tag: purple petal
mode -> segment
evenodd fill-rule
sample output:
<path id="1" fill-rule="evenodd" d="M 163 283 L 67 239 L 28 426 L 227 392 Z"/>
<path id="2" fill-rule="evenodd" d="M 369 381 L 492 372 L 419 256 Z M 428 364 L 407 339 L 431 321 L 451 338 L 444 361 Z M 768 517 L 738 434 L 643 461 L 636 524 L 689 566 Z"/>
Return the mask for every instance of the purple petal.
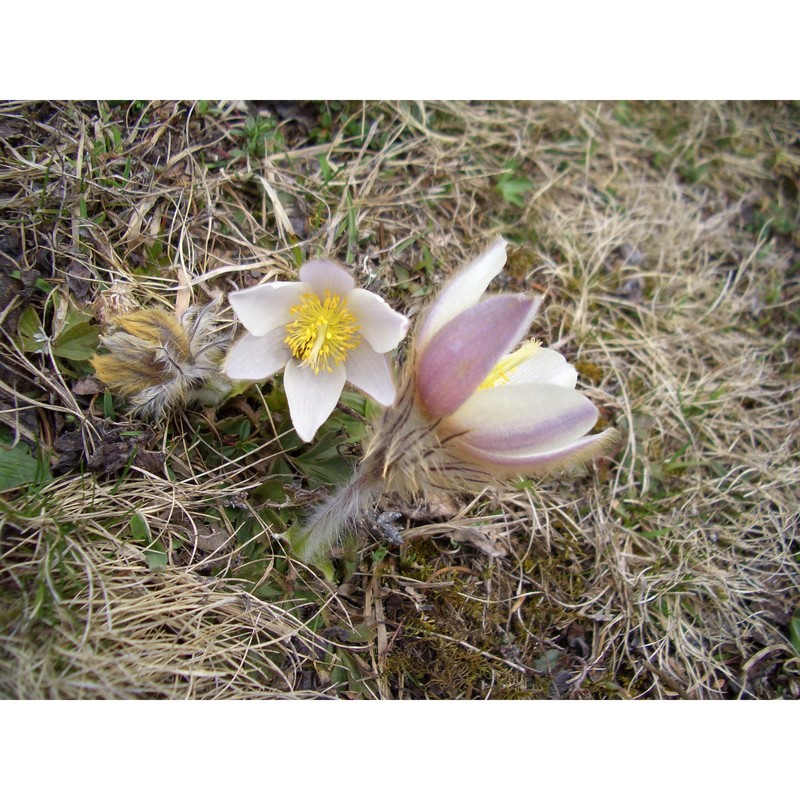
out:
<path id="1" fill-rule="evenodd" d="M 310 285 L 300 282 L 273 282 L 242 290 L 231 292 L 228 299 L 239 319 L 247 330 L 255 336 L 261 336 L 276 328 L 284 325 L 293 320 L 289 310 L 299 303 L 303 294 L 312 291 Z"/>
<path id="2" fill-rule="evenodd" d="M 396 390 L 389 366 L 387 357 L 374 351 L 368 344 L 363 342 L 348 354 L 346 365 L 347 381 L 370 396 L 383 405 L 390 405 L 394 402 Z"/>
<path id="3" fill-rule="evenodd" d="M 500 358 L 512 348 L 528 330 L 541 298 L 532 298 L 521 295 L 500 295 L 486 300 L 467 309 L 445 325 L 435 334 L 419 356 L 417 368 L 417 389 L 423 404 L 432 417 L 444 417 L 456 411 L 482 383 Z"/>
<path id="4" fill-rule="evenodd" d="M 300 365 L 296 360 L 291 359 L 286 366 L 284 377 L 284 387 L 293 424 L 302 441 L 310 442 L 318 429 L 330 415 L 334 409 L 343 389 L 346 375 L 344 366 L 340 365 L 333 368 L 331 372 L 322 369 L 317 375 L 310 367 Z"/>
<path id="5" fill-rule="evenodd" d="M 457 446 L 463 456 L 473 463 L 488 467 L 495 471 L 522 474 L 539 474 L 564 468 L 576 464 L 583 463 L 599 456 L 608 455 L 613 451 L 619 439 L 619 433 L 614 429 L 607 429 L 601 433 L 583 437 L 571 443 L 555 449 L 544 451 L 535 450 L 527 451 L 519 451 L 513 454 L 483 450 L 459 442 Z"/>
<path id="6" fill-rule="evenodd" d="M 285 366 L 291 354 L 284 342 L 285 331 L 282 327 L 262 336 L 255 336 L 246 332 L 231 349 L 226 358 L 222 371 L 232 379 L 240 380 L 263 381 Z"/>
<path id="7" fill-rule="evenodd" d="M 304 264 L 299 271 L 300 280 L 311 285 L 314 291 L 320 298 L 324 298 L 326 289 L 333 295 L 343 297 L 354 288 L 355 284 L 353 277 L 342 267 L 326 259 L 315 259 Z"/>
<path id="8" fill-rule="evenodd" d="M 347 306 L 356 318 L 357 323 L 361 326 L 359 332 L 376 353 L 385 353 L 397 346 L 407 333 L 410 323 L 406 317 L 391 308 L 381 297 L 363 289 L 357 288 L 348 293 L 346 300 Z"/>
<path id="9" fill-rule="evenodd" d="M 424 346 L 438 330 L 459 314 L 478 302 L 491 281 L 502 269 L 506 261 L 506 242 L 500 237 L 480 256 L 458 271 L 447 283 L 425 315 L 416 337 L 418 346 Z"/>
<path id="10" fill-rule="evenodd" d="M 589 399 L 577 391 L 553 384 L 507 384 L 502 386 L 476 391 L 447 421 L 448 430 L 462 430 L 468 432 L 459 440 L 480 450 L 512 454 L 519 451 L 551 451 L 570 444 L 589 431 L 595 425 L 598 415 L 597 409 Z"/>

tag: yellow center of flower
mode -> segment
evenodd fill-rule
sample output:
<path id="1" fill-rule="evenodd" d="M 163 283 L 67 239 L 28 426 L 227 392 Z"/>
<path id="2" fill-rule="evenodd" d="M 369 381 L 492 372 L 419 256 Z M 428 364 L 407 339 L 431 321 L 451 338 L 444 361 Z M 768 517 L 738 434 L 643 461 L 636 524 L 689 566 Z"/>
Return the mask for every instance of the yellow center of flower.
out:
<path id="1" fill-rule="evenodd" d="M 539 341 L 531 340 L 518 348 L 515 352 L 505 355 L 499 360 L 486 378 L 479 386 L 479 390 L 492 388 L 503 385 L 509 382 L 511 376 L 518 366 L 528 359 L 539 349 L 540 345 Z"/>
<path id="2" fill-rule="evenodd" d="M 302 302 L 289 310 L 295 319 L 286 325 L 287 336 L 284 340 L 295 358 L 312 369 L 317 375 L 321 369 L 331 372 L 334 365 L 338 365 L 346 361 L 348 351 L 356 347 L 360 339 L 358 332 L 360 326 L 355 324 L 356 320 L 343 299 L 326 291 L 323 301 L 315 294 L 309 293 L 302 295 Z"/>

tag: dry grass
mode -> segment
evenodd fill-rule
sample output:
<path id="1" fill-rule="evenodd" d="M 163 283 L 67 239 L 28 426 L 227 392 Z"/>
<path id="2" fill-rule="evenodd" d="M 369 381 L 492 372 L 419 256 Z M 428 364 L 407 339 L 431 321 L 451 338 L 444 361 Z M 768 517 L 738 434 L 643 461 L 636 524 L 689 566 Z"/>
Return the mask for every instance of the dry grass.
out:
<path id="1" fill-rule="evenodd" d="M 799 109 L 793 104 L 384 104 L 7 103 L 0 108 L 1 406 L 3 442 L 31 446 L 50 471 L 2 495 L 0 690 L 5 697 L 108 697 L 797 698 L 800 692 L 799 589 L 797 426 Z M 305 258 L 322 251 L 351 265 L 363 283 L 414 315 L 441 279 L 499 232 L 512 241 L 510 263 L 500 282 L 514 291 L 533 286 L 549 295 L 535 335 L 579 365 L 583 388 L 601 409 L 601 423 L 622 429 L 625 443 L 614 459 L 582 474 L 518 483 L 507 490 L 404 508 L 405 545 L 398 547 L 365 536 L 347 543 L 327 581 L 286 554 L 286 533 L 358 455 L 363 428 L 351 403 L 325 429 L 325 447 L 303 447 L 286 422 L 279 382 L 248 391 L 209 416 L 189 407 L 150 427 L 129 419 L 90 383 L 88 362 L 62 347 L 68 307 L 83 309 L 91 333 L 116 309 L 153 305 L 169 310 L 189 300 L 203 302 L 267 276 L 289 276 Z M 23 334 L 33 308 L 51 342 L 37 353 Z"/>

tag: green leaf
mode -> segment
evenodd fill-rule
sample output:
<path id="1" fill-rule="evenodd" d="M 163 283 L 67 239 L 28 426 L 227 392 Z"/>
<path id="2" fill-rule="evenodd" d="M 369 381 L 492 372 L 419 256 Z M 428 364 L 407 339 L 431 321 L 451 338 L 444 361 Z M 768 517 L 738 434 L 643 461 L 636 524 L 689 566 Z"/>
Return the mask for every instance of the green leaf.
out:
<path id="1" fill-rule="evenodd" d="M 133 537 L 137 542 L 148 543 L 151 541 L 151 535 L 148 523 L 146 519 L 140 512 L 136 512 L 132 517 L 129 524 L 130 530 Z"/>
<path id="2" fill-rule="evenodd" d="M 358 232 L 355 207 L 349 195 L 350 194 L 346 194 L 347 204 L 347 218 L 348 246 L 346 260 L 347 265 L 352 263 L 354 254 L 357 248 Z"/>
<path id="3" fill-rule="evenodd" d="M 40 617 L 43 611 L 46 607 L 51 596 L 46 580 L 41 580 L 38 585 L 31 614 L 31 618 L 35 619 Z"/>
<path id="4" fill-rule="evenodd" d="M 518 177 L 516 171 L 520 165 L 515 161 L 510 161 L 505 164 L 506 172 L 499 177 L 496 184 L 496 189 L 501 195 L 504 201 L 521 208 L 525 205 L 523 197 L 526 192 L 533 188 L 533 183 L 527 177 Z"/>
<path id="5" fill-rule="evenodd" d="M 164 570 L 168 564 L 168 558 L 166 550 L 163 544 L 158 540 L 152 542 L 150 546 L 144 551 L 147 560 L 148 566 L 153 572 L 159 572 Z"/>
<path id="6" fill-rule="evenodd" d="M 555 667 L 562 654 L 562 651 L 555 649 L 549 649 L 541 656 L 534 661 L 532 667 L 534 671 L 542 673 L 548 673 Z"/>
<path id="7" fill-rule="evenodd" d="M 796 608 L 790 621 L 789 627 L 790 641 L 796 652 L 800 655 L 800 606 Z"/>
<path id="8" fill-rule="evenodd" d="M 366 416 L 368 412 L 367 405 L 367 398 L 363 395 L 346 390 L 341 393 L 340 402 L 346 405 L 361 416 Z"/>
<path id="9" fill-rule="evenodd" d="M 34 286 L 45 294 L 48 294 L 54 290 L 54 287 L 43 279 L 39 278 L 35 280 Z M 20 279 L 21 275 L 21 270 L 13 270 L 8 273 L 11 278 Z"/>
<path id="10" fill-rule="evenodd" d="M 326 580 L 332 583 L 335 579 L 335 572 L 332 561 L 328 552 L 324 552 L 307 561 L 308 564 L 320 570 L 323 574 Z M 298 525 L 293 525 L 285 534 L 291 548 L 295 553 L 299 553 L 302 549 L 307 537 L 307 531 Z"/>
<path id="11" fill-rule="evenodd" d="M 339 449 L 339 445 L 344 444 L 342 437 L 334 432 L 329 432 L 321 436 L 317 442 L 304 453 L 298 456 L 294 456 L 292 460 L 300 471 L 308 478 L 312 488 L 322 485 L 338 485 L 344 483 L 352 473 L 355 459 L 346 457 Z"/>
<path id="12" fill-rule="evenodd" d="M 75 361 L 87 360 L 94 355 L 99 341 L 99 330 L 90 324 L 88 315 L 71 307 L 67 313 L 62 330 L 52 342 L 52 351 L 55 356 Z M 44 352 L 46 348 L 47 335 L 43 330 L 42 322 L 34 309 L 28 305 L 19 317 L 18 330 L 24 352 Z"/>
<path id="13" fill-rule="evenodd" d="M 53 352 L 56 356 L 75 361 L 87 360 L 93 356 L 97 348 L 99 336 L 98 329 L 87 321 L 81 321 L 63 330 L 53 343 Z"/>
<path id="14" fill-rule="evenodd" d="M 39 483 L 45 475 L 49 477 L 49 471 L 38 458 L 31 454 L 28 446 L 19 442 L 16 446 L 10 448 L 0 444 L 0 491 L 5 491 L 19 486 Z"/>
<path id="15" fill-rule="evenodd" d="M 27 353 L 43 352 L 46 347 L 46 336 L 43 331 L 41 322 L 36 312 L 32 306 L 27 306 L 22 312 L 19 318 L 17 330 L 20 337 L 23 351 Z"/>
<path id="16" fill-rule="evenodd" d="M 417 241 L 417 239 L 415 236 L 411 236 L 399 245 L 393 250 L 393 255 L 396 256 L 402 253 L 406 249 Z"/>
<path id="17" fill-rule="evenodd" d="M 334 172 L 328 161 L 326 156 L 323 154 L 318 154 L 318 162 L 323 175 L 323 181 L 326 185 L 333 176 Z"/>
<path id="18" fill-rule="evenodd" d="M 36 334 L 40 332 L 42 327 L 38 315 L 32 306 L 27 306 L 22 312 L 19 318 L 18 325 L 18 332 L 21 337 L 26 338 L 31 338 Z"/>
<path id="19" fill-rule="evenodd" d="M 265 481 L 253 491 L 259 502 L 265 502 L 282 503 L 286 502 L 286 492 L 284 488 L 287 481 L 286 479 L 273 478 Z"/>
<path id="20" fill-rule="evenodd" d="M 365 623 L 356 624 L 352 632 L 347 638 L 348 643 L 369 643 L 373 641 L 377 638 L 377 625 L 373 623 Z"/>
<path id="21" fill-rule="evenodd" d="M 664 534 L 670 532 L 671 528 L 661 528 L 657 529 L 644 531 L 646 530 L 639 531 L 641 536 L 647 539 L 655 539 Z"/>
<path id="22" fill-rule="evenodd" d="M 497 188 L 504 200 L 509 203 L 518 207 L 524 207 L 523 195 L 533 187 L 533 183 L 526 178 L 515 178 L 503 176 L 497 183 Z"/>
<path id="23" fill-rule="evenodd" d="M 265 583 L 258 586 L 252 590 L 252 594 L 259 599 L 268 601 L 283 597 L 283 591 L 270 584 Z M 263 573 L 263 568 L 260 569 Z"/>
<path id="24" fill-rule="evenodd" d="M 103 414 L 106 419 L 115 420 L 115 414 L 113 401 L 113 397 L 107 389 L 103 396 Z"/>
<path id="25" fill-rule="evenodd" d="M 407 283 L 410 279 L 409 271 L 404 267 L 398 264 L 394 264 L 393 268 L 399 284 Z"/>
<path id="26" fill-rule="evenodd" d="M 145 517 L 140 512 L 136 512 L 131 518 L 129 526 L 133 539 L 140 543 L 148 543 L 148 546 L 143 551 L 150 569 L 155 572 L 161 571 L 168 565 L 168 558 L 166 550 L 162 542 L 159 539 L 153 540 L 149 525 Z"/>

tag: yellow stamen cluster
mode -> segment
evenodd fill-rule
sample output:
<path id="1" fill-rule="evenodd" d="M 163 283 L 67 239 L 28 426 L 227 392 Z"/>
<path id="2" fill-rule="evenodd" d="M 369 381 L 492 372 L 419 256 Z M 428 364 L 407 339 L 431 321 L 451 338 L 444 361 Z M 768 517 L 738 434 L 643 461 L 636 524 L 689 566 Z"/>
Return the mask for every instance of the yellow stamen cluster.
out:
<path id="1" fill-rule="evenodd" d="M 326 291 L 322 302 L 316 294 L 310 293 L 302 295 L 302 303 L 291 308 L 290 312 L 295 319 L 286 325 L 287 336 L 284 340 L 291 350 L 293 357 L 310 367 L 317 375 L 321 369 L 331 372 L 333 365 L 338 365 L 346 361 L 348 351 L 356 347 L 360 338 L 357 332 L 361 326 L 355 324 L 356 320 L 343 299 Z"/>
<path id="2" fill-rule="evenodd" d="M 538 341 L 532 340 L 522 345 L 515 351 L 502 357 L 497 363 L 483 382 L 479 386 L 479 390 L 492 388 L 503 385 L 509 382 L 510 377 L 518 366 L 531 357 L 540 346 Z"/>

